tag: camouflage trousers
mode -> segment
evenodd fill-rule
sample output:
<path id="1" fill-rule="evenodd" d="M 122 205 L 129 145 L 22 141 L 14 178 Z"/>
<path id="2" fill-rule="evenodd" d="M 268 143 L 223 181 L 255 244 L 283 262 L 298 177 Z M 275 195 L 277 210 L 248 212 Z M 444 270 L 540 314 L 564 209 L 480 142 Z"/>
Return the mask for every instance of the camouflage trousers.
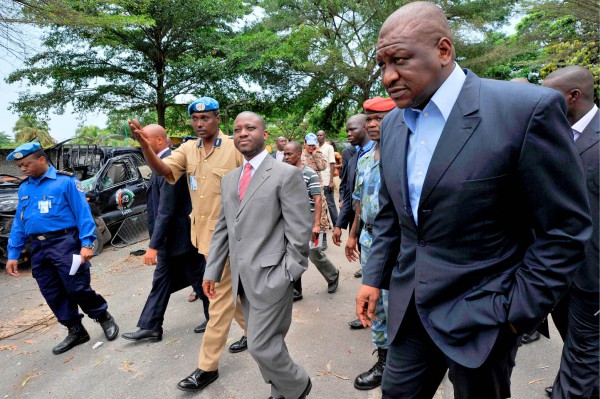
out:
<path id="1" fill-rule="evenodd" d="M 380 292 L 380 297 L 377 303 L 375 315 L 376 317 L 371 328 L 372 336 L 372 343 L 378 348 L 387 349 L 389 345 L 387 337 L 388 300 L 389 292 L 390 291 L 381 289 Z M 372 238 L 368 232 L 363 229 L 360 236 L 361 251 L 360 253 L 361 267 L 364 268 L 370 253 Z"/>

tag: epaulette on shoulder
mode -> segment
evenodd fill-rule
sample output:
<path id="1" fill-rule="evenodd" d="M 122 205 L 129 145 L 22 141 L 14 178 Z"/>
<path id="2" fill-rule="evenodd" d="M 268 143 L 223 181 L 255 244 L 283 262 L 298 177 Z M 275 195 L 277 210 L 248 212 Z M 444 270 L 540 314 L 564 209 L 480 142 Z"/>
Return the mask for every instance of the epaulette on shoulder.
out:
<path id="1" fill-rule="evenodd" d="M 67 176 L 71 177 L 75 176 L 74 173 L 66 171 L 60 170 L 61 171 L 57 171 L 57 174 L 67 175 Z"/>

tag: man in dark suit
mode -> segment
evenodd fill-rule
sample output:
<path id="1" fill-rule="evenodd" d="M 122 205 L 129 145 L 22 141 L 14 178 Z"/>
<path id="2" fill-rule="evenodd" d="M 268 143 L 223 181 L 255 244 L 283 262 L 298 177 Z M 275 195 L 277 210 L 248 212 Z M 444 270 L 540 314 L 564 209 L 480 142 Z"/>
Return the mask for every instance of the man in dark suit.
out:
<path id="1" fill-rule="evenodd" d="M 445 13 L 433 3 L 415 1 L 400 8 L 387 19 L 379 34 L 376 53 L 384 87 L 398 107 L 382 120 L 380 168 L 381 175 L 380 210 L 375 220 L 373 243 L 357 299 L 357 313 L 364 325 L 371 325 L 380 289 L 389 287 L 388 354 L 382 384 L 383 398 L 432 398 L 447 370 L 457 398 L 510 398 L 510 378 L 520 334 L 534 330 L 565 292 L 585 257 L 585 246 L 591 234 L 591 223 L 581 168 L 564 111 L 564 99 L 555 91 L 523 84 L 482 79 L 456 65 L 453 41 Z"/>
<path id="2" fill-rule="evenodd" d="M 346 149 L 342 152 L 343 160 L 343 165 L 341 178 L 339 199 L 340 203 L 340 210 L 333 231 L 333 243 L 340 246 L 341 242 L 341 229 L 345 229 L 350 227 L 355 215 L 352 203 L 352 194 L 354 190 L 356 169 L 359 158 L 368 152 L 373 147 L 375 143 L 371 141 L 365 129 L 366 115 L 362 114 L 352 115 L 347 121 L 346 126 L 347 137 L 350 144 L 355 148 L 354 153 Z M 358 329 L 363 328 L 357 319 L 349 323 L 351 328 Z M 361 268 L 353 275 L 357 278 L 362 277 Z M 348 157 L 349 153 L 353 155 L 344 164 L 344 156 Z"/>
<path id="3" fill-rule="evenodd" d="M 147 214 L 150 237 L 149 247 L 143 259 L 146 265 L 156 264 L 153 277 L 152 288 L 138 322 L 139 331 L 122 334 L 123 338 L 133 341 L 147 340 L 160 341 L 163 333 L 162 324 L 171 293 L 191 285 L 203 301 L 205 319 L 209 318 L 208 308 L 209 304 L 208 298 L 203 294 L 201 285 L 205 266 L 205 259 L 192 244 L 190 238 L 190 221 L 191 203 L 186 181 L 182 178 L 174 185 L 169 184 L 164 177 L 154 173 L 150 179 L 148 187 Z M 168 156 L 171 152 L 167 145 L 167 137 L 164 128 L 158 125 L 148 125 L 141 130 L 147 134 L 150 147 L 161 158 Z"/>
<path id="4" fill-rule="evenodd" d="M 543 86 L 558 90 L 563 96 L 567 105 L 567 117 L 571 126 L 576 148 L 583 163 L 585 182 L 591 209 L 593 228 L 592 238 L 586 248 L 586 262 L 578 271 L 568 293 L 561 301 L 562 306 L 555 308 L 552 312 L 553 319 L 559 328 L 565 342 L 558 376 L 550 393 L 553 398 L 583 398 L 598 397 L 598 380 L 600 356 L 599 352 L 600 338 L 599 303 L 599 271 L 600 265 L 598 244 L 600 240 L 599 231 L 600 218 L 599 211 L 599 144 L 600 116 L 597 107 L 594 103 L 594 77 L 588 69 L 578 66 L 570 66 L 553 72 L 543 81 Z"/>

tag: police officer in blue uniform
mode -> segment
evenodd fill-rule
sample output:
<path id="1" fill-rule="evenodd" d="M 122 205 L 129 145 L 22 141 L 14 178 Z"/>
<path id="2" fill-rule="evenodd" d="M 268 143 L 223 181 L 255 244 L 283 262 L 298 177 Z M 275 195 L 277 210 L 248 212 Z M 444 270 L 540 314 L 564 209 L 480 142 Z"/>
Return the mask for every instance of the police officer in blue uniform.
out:
<path id="1" fill-rule="evenodd" d="M 95 292 L 90 285 L 90 260 L 93 255 L 92 245 L 95 238 L 94 232 L 95 224 L 80 182 L 70 173 L 57 171 L 53 166 L 48 164 L 47 158 L 39 143 L 27 143 L 20 146 L 7 156 L 7 160 L 15 160 L 22 173 L 29 177 L 19 187 L 19 201 L 9 240 L 7 270 L 10 275 L 18 277 L 18 261 L 21 251 L 27 240 L 31 240 L 31 259 L 32 275 L 36 280 L 45 299 L 60 323 L 68 328 L 68 336 L 52 350 L 54 354 L 61 354 L 80 344 L 89 341 L 90 337 L 81 322 L 83 315 L 79 313 L 78 306 L 91 318 L 100 324 L 108 340 L 114 340 L 118 335 L 119 328 L 113 318 L 107 310 L 108 306 L 104 298 Z M 74 275 L 69 275 L 74 254 L 81 254 L 81 264 Z"/>

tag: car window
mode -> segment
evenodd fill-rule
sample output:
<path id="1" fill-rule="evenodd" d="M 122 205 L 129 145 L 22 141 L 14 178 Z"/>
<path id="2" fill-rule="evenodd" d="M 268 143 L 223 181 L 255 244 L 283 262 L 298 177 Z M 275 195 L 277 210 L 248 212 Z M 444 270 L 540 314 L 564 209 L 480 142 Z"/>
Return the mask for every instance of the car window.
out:
<path id="1" fill-rule="evenodd" d="M 101 190 L 107 189 L 113 186 L 117 185 L 126 181 L 131 178 L 131 174 L 128 167 L 127 163 L 123 161 L 119 161 L 111 164 L 106 171 L 102 179 L 100 187 Z"/>

